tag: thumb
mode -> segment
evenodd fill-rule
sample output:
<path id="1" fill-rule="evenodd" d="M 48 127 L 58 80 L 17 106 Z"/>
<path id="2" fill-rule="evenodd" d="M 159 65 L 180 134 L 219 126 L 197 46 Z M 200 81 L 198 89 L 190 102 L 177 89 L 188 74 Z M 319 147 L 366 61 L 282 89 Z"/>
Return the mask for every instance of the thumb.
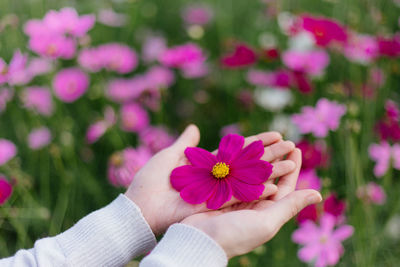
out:
<path id="1" fill-rule="evenodd" d="M 309 205 L 318 203 L 322 201 L 322 196 L 318 191 L 310 189 L 304 190 L 298 190 L 293 192 L 289 194 L 266 209 L 261 211 L 267 215 L 270 222 L 274 227 L 272 228 L 278 229 L 284 225 L 288 221 L 304 208 Z"/>
<path id="2" fill-rule="evenodd" d="M 190 124 L 179 137 L 172 146 L 172 148 L 178 150 L 183 153 L 186 148 L 189 147 L 193 147 L 197 146 L 200 140 L 200 134 L 199 130 L 197 126 L 193 124 Z"/>

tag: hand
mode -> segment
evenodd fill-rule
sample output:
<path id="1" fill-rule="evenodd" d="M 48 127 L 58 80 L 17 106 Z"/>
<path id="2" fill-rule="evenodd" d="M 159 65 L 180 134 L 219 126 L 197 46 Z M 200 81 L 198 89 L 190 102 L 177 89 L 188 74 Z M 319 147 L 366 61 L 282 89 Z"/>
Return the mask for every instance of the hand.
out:
<path id="1" fill-rule="evenodd" d="M 199 143 L 200 135 L 198 128 L 190 124 L 173 145 L 157 153 L 135 176 L 125 195 L 141 208 L 143 215 L 155 234 L 159 234 L 166 230 L 172 224 L 178 222 L 187 217 L 196 213 L 207 211 L 205 203 L 197 205 L 189 204 L 182 200 L 178 192 L 170 186 L 170 175 L 173 169 L 188 163 L 183 151 L 188 147 L 194 147 Z M 290 160 L 279 160 L 294 149 L 294 144 L 289 141 L 282 141 L 281 135 L 276 132 L 267 132 L 246 138 L 245 146 L 254 141 L 261 140 L 265 147 L 264 154 L 262 159 L 273 163 L 273 172 L 271 176 L 265 184 L 265 189 L 262 197 L 265 198 L 277 192 L 277 186 L 273 183 L 273 179 L 279 177 L 288 173 L 295 169 L 295 163 Z M 233 198 L 222 207 L 226 207 L 239 201 Z"/>
<path id="2" fill-rule="evenodd" d="M 247 253 L 273 238 L 282 226 L 302 209 L 308 205 L 323 201 L 320 193 L 314 190 L 302 190 L 294 191 L 301 165 L 301 150 L 295 149 L 287 158 L 294 161 L 297 165 L 295 170 L 279 179 L 277 193 L 264 199 L 250 203 L 238 203 L 217 211 L 210 211 L 196 214 L 188 217 L 181 222 L 193 226 L 203 231 L 215 240 L 226 252 L 228 258 Z"/>

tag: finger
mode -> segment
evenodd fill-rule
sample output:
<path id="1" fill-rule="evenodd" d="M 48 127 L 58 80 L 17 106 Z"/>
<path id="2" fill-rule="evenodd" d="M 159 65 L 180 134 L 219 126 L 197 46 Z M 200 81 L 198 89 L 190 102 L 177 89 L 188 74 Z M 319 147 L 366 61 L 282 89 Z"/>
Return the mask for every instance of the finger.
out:
<path id="1" fill-rule="evenodd" d="M 193 147 L 197 146 L 200 140 L 200 134 L 199 130 L 197 126 L 193 124 L 190 124 L 179 137 L 171 147 L 173 149 L 174 149 L 180 153 L 183 153 L 187 147 Z"/>
<path id="2" fill-rule="evenodd" d="M 262 141 L 263 145 L 266 146 L 273 144 L 281 140 L 282 140 L 282 136 L 280 133 L 276 132 L 265 132 L 252 136 L 250 136 L 245 139 L 244 147 L 250 144 L 255 141 L 259 141 L 258 140 Z"/>
<path id="3" fill-rule="evenodd" d="M 279 159 L 285 155 L 289 153 L 295 149 L 295 144 L 291 141 L 278 141 L 278 142 L 268 146 L 264 148 L 264 154 L 261 159 L 270 162 L 274 161 L 277 159 Z"/>
<path id="4" fill-rule="evenodd" d="M 289 160 L 295 163 L 296 167 L 291 172 L 281 176 L 277 184 L 278 188 L 278 193 L 272 197 L 272 200 L 277 200 L 281 199 L 290 193 L 293 192 L 296 186 L 297 181 L 299 174 L 301 166 L 301 153 L 300 149 L 296 148 L 294 151 L 289 154 L 288 159 Z"/>
<path id="5" fill-rule="evenodd" d="M 272 164 L 273 166 L 272 173 L 268 180 L 269 181 L 274 179 L 288 174 L 292 172 L 296 169 L 296 165 L 294 161 L 290 160 L 284 160 Z M 279 185 L 278 188 L 279 190 Z"/>
<path id="6" fill-rule="evenodd" d="M 309 205 L 318 203 L 322 201 L 321 195 L 318 191 L 310 189 L 304 190 L 299 190 L 292 192 L 280 200 L 276 202 L 272 205 L 268 205 L 268 207 L 260 212 L 266 217 L 268 218 L 270 224 L 273 226 L 272 229 L 276 229 L 276 231 L 280 229 L 280 227 L 288 221 L 304 208 Z"/>

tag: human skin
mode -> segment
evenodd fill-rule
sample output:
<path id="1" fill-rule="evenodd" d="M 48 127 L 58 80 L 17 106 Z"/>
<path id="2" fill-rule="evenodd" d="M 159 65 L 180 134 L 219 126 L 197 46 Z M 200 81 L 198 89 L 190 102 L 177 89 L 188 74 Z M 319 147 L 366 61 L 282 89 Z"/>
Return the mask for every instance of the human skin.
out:
<path id="1" fill-rule="evenodd" d="M 208 211 L 205 203 L 194 205 L 187 203 L 180 197 L 179 192 L 172 188 L 170 181 L 170 174 L 174 168 L 184 165 L 189 164 L 184 154 L 186 147 L 194 147 L 198 145 L 200 138 L 200 133 L 198 129 L 195 125 L 189 125 L 186 129 L 173 145 L 161 151 L 151 158 L 149 162 L 137 173 L 125 194 L 129 198 L 140 208 L 144 217 L 155 234 L 161 234 L 172 224 L 178 222 L 191 215 L 202 212 Z M 245 146 L 257 140 L 262 140 L 264 147 L 264 154 L 262 159 L 273 163 L 273 172 L 271 176 L 265 184 L 265 189 L 261 197 L 263 198 L 277 194 L 278 188 L 274 183 L 275 179 L 291 172 L 296 168 L 296 164 L 290 159 L 285 160 L 281 159 L 286 155 L 294 150 L 295 146 L 293 142 L 289 141 L 283 141 L 281 135 L 276 132 L 265 132 L 245 139 Z M 229 202 L 225 203 L 221 208 L 228 207 L 239 202 L 236 198 L 232 198 Z"/>

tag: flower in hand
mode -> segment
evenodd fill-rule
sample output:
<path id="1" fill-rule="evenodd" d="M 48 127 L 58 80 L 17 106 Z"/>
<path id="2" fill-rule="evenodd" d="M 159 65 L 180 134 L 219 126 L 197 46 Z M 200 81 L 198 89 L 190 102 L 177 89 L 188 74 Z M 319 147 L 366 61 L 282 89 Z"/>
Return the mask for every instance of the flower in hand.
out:
<path id="1" fill-rule="evenodd" d="M 170 179 L 172 187 L 179 192 L 182 199 L 191 204 L 199 204 L 207 201 L 207 208 L 212 209 L 218 209 L 225 203 L 231 199 L 232 195 L 239 200 L 245 202 L 250 202 L 259 199 L 265 189 L 264 184 L 272 174 L 272 164 L 266 161 L 260 159 L 264 153 L 264 147 L 262 141 L 256 141 L 243 148 L 245 140 L 244 137 L 234 134 L 229 134 L 222 139 L 219 145 L 217 155 L 197 147 L 189 147 L 185 149 L 185 154 L 191 165 L 185 165 L 174 169 L 171 174 Z"/>

